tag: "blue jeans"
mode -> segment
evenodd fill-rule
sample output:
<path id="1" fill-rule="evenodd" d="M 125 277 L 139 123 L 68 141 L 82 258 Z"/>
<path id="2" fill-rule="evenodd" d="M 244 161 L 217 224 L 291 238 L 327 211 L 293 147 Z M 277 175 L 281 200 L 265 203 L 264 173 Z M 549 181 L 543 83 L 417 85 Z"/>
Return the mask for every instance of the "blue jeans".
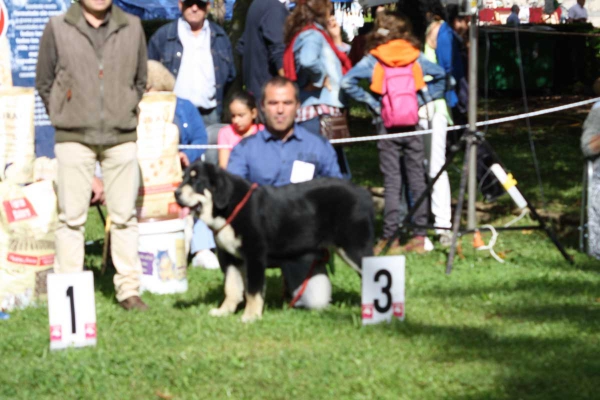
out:
<path id="1" fill-rule="evenodd" d="M 211 110 L 206 110 L 199 108 L 198 110 L 200 113 L 202 117 L 204 124 L 207 128 L 211 125 L 220 123 L 220 117 L 218 111 L 216 107 Z"/>

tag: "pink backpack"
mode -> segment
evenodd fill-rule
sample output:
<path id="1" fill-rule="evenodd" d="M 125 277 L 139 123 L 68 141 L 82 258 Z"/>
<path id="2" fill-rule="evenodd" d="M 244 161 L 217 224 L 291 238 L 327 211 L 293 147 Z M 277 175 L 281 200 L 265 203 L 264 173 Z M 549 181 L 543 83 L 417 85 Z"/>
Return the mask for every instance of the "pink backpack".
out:
<path id="1" fill-rule="evenodd" d="M 402 67 L 389 67 L 381 63 L 384 70 L 384 74 L 383 93 L 381 101 L 382 107 L 381 114 L 385 128 L 409 126 L 415 126 L 418 122 L 418 103 L 416 93 L 415 82 L 413 72 L 413 63 L 407 65 Z"/>

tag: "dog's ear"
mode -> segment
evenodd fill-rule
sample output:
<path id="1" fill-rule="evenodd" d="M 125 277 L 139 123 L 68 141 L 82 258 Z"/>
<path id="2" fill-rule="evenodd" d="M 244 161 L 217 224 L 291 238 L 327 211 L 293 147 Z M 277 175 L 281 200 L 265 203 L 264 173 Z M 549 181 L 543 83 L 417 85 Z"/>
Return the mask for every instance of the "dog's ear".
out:
<path id="1" fill-rule="evenodd" d="M 227 174 L 222 169 L 217 166 L 211 165 L 207 165 L 208 173 L 212 190 L 213 202 L 215 208 L 220 209 L 226 208 L 233 192 L 233 185 L 230 179 L 228 179 Z"/>

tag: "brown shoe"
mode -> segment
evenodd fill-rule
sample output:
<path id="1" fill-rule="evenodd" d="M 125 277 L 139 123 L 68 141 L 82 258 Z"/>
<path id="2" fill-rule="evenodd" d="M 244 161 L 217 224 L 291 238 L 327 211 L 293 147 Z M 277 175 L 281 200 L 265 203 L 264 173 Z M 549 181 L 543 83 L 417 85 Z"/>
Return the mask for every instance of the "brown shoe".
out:
<path id="1" fill-rule="evenodd" d="M 373 251 L 375 256 L 376 255 L 380 255 L 380 254 L 388 243 L 389 239 L 383 238 L 381 238 L 374 247 Z M 401 248 L 398 239 L 394 239 L 386 254 L 384 255 L 390 255 L 399 254 Z"/>
<path id="2" fill-rule="evenodd" d="M 139 296 L 132 296 L 118 303 L 123 308 L 128 311 L 133 310 L 146 311 L 149 307 L 143 302 Z"/>
<path id="3" fill-rule="evenodd" d="M 424 245 L 425 247 L 425 236 L 415 236 L 401 249 L 405 252 L 413 252 L 419 254 L 424 254 L 426 251 Z"/>

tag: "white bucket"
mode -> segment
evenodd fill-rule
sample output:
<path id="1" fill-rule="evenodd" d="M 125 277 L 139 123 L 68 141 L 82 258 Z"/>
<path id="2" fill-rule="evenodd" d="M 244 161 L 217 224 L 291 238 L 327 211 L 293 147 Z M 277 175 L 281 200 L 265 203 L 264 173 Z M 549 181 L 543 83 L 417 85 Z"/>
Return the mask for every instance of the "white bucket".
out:
<path id="1" fill-rule="evenodd" d="M 140 292 L 146 291 L 159 294 L 168 294 L 186 292 L 188 288 L 187 273 L 187 255 L 185 251 L 185 237 L 184 232 L 185 220 L 179 219 L 139 223 L 139 245 L 138 250 L 142 266 L 142 270 Z"/>

